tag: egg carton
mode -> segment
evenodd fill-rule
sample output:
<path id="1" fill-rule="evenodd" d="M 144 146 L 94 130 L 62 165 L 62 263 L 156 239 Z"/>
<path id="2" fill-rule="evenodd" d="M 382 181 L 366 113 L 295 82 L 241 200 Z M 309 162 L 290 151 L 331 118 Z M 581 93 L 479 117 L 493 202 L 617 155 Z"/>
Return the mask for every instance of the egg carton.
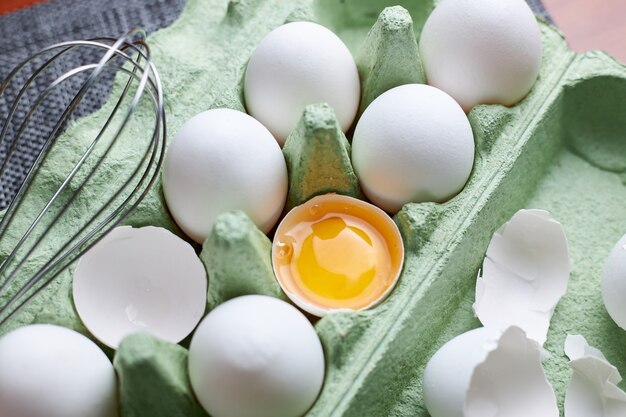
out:
<path id="1" fill-rule="evenodd" d="M 476 157 L 471 177 L 462 192 L 444 204 L 427 203 L 407 204 L 394 218 L 403 236 L 406 253 L 403 273 L 393 293 L 380 306 L 361 312 L 331 314 L 314 323 L 323 344 L 327 363 L 324 390 L 307 416 L 428 416 L 422 397 L 423 367 L 436 350 L 454 336 L 481 325 L 472 312 L 476 277 L 492 234 L 520 208 L 544 208 L 563 224 L 568 237 L 572 266 L 568 293 L 557 306 L 545 348 L 552 354 L 544 364 L 562 409 L 564 394 L 571 373 L 562 348 L 567 333 L 581 333 L 619 369 L 626 372 L 626 334 L 613 323 L 602 305 L 600 281 L 603 264 L 613 245 L 626 230 L 626 68 L 602 52 L 578 54 L 568 49 L 561 33 L 542 20 L 543 61 L 539 77 L 529 96 L 513 107 L 480 104 L 468 114 L 476 140 Z M 213 1 L 191 0 L 175 25 L 151 35 L 150 42 L 164 84 L 169 130 L 174 133 L 190 117 L 209 108 L 228 107 L 244 111 L 242 88 L 247 59 L 265 34 L 285 22 L 305 20 L 320 22 L 339 35 L 356 57 L 363 86 L 361 110 L 378 95 L 393 86 L 424 81 L 416 40 L 428 15 L 435 6 L 435 1 L 329 0 L 249 0 Z M 136 334 L 123 343 L 115 358 L 121 386 L 122 416 L 205 416 L 193 398 L 186 375 L 186 348 Z M 363 198 L 350 164 L 349 141 L 338 128 L 331 108 L 321 104 L 308 107 L 284 150 L 290 171 L 289 208 L 320 193 L 335 192 Z M 245 292 L 269 293 L 281 297 L 270 276 L 269 240 L 240 213 L 223 215 L 201 255 L 209 271 L 209 305 Z M 88 334 L 71 304 L 71 268 L 19 313 L 2 333 L 24 324 L 39 322 L 54 323 Z M 91 131 L 101 124 L 114 103 L 107 103 L 102 110 L 74 124 L 65 135 L 64 144 L 52 150 L 25 204 L 37 207 L 38 194 L 46 194 L 60 166 L 69 165 Z M 127 221 L 131 226 L 164 226 L 183 237 L 167 211 L 159 182 Z M 117 171 L 132 169 L 123 162 L 139 153 L 129 139 L 125 149 L 113 157 L 107 173 L 95 181 L 84 204 L 92 204 Z M 129 127 L 131 133 L 145 130 L 149 122 L 140 111 Z M 17 230 L 0 244 L 0 255 L 6 255 L 19 234 Z M 240 285 L 228 285 L 228 278 L 241 277 Z"/>

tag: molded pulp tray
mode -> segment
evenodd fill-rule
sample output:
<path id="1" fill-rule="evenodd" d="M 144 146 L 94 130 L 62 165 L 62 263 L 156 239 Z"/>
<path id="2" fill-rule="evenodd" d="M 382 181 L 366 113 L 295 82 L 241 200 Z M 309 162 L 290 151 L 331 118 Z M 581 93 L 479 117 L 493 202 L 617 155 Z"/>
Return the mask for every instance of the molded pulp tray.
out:
<path id="1" fill-rule="evenodd" d="M 603 264 L 615 242 L 626 232 L 626 68 L 604 53 L 576 54 L 568 49 L 559 31 L 541 21 L 544 57 L 540 76 L 529 96 L 511 109 L 494 104 L 475 107 L 469 115 L 474 132 L 477 151 L 473 174 L 462 192 L 446 204 L 408 204 L 395 217 L 405 240 L 406 256 L 404 271 L 396 289 L 384 303 L 366 312 L 332 314 L 315 323 L 325 349 L 327 368 L 324 389 L 308 416 L 427 416 L 420 389 L 424 364 L 441 345 L 456 335 L 480 325 L 472 314 L 475 280 L 492 233 L 520 208 L 545 208 L 565 226 L 573 266 L 568 293 L 556 308 L 546 347 L 553 355 L 545 363 L 548 378 L 555 388 L 561 409 L 570 371 L 562 349 L 566 333 L 582 334 L 622 371 L 626 373 L 626 334 L 612 322 L 602 304 L 600 282 Z M 383 9 L 399 3 L 410 12 L 417 37 L 434 4 L 429 0 L 416 0 L 396 2 L 347 0 L 296 1 L 260 0 L 205 1 L 191 0 L 176 24 L 153 35 L 149 41 L 164 84 L 170 139 L 187 118 L 212 107 L 230 107 L 243 110 L 242 79 L 249 56 L 264 34 L 289 20 L 315 20 L 334 30 L 355 54 Z M 410 81 L 415 68 L 406 65 L 413 40 L 400 33 L 411 24 L 399 18 L 380 22 L 382 33 L 379 43 L 371 46 L 378 61 L 361 72 L 376 84 L 387 88 Z M 25 309 L 2 332 L 30 322 L 55 322 L 87 334 L 71 304 L 71 270 L 67 272 Z M 68 163 L 75 144 L 90 137 L 113 103 L 108 103 L 103 111 L 82 120 L 69 129 L 63 150 L 54 149 L 35 187 L 43 194 L 59 167 Z M 179 232 L 165 208 L 159 183 L 126 223 L 134 226 L 157 225 Z M 137 152 L 130 138 L 126 151 L 107 167 L 111 175 L 89 189 L 94 201 L 118 171 L 133 168 L 123 162 Z M 150 124 L 140 115 L 130 129 L 139 133 Z M 0 254 L 5 254 L 14 242 L 0 242 Z M 32 197 L 23 204 L 42 204 Z M 393 12 L 402 17 L 403 10 Z"/>

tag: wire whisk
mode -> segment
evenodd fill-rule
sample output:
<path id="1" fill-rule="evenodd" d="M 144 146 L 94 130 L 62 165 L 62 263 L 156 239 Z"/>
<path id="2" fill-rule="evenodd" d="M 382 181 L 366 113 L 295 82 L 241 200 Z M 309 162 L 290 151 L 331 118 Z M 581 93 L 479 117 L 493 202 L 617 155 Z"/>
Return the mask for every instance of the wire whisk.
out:
<path id="1" fill-rule="evenodd" d="M 45 131 L 45 140 L 23 183 L 0 220 L 0 328 L 54 281 L 59 275 L 108 232 L 123 221 L 147 194 L 159 174 L 165 152 L 166 126 L 162 86 L 142 30 L 133 30 L 118 39 L 106 38 L 65 42 L 48 47 L 30 57 L 16 67 L 0 85 L 0 97 L 7 94 L 10 85 L 16 93 L 5 120 L 0 120 L 0 181 L 7 178 L 8 167 L 26 141 L 25 132 L 41 120 L 41 115 L 52 122 L 50 126 L 35 126 Z M 111 98 L 92 118 L 75 120 L 96 89 L 110 71 L 115 73 L 116 81 Z M 60 94 L 70 98 L 66 106 L 57 106 Z M 79 65 L 73 65 L 77 58 L 82 60 Z"/>

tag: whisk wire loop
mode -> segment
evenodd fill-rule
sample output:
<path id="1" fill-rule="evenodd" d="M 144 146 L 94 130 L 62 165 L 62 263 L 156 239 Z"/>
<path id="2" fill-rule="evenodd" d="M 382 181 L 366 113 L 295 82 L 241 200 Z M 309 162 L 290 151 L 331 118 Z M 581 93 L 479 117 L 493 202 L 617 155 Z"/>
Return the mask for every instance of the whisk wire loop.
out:
<path id="1" fill-rule="evenodd" d="M 0 97 L 4 94 L 11 80 L 30 64 L 49 53 L 55 53 L 31 74 L 17 94 L 0 133 L 0 147 L 8 146 L 0 170 L 1 180 L 33 115 L 59 86 L 85 73 L 87 77 L 60 116 L 46 139 L 25 180 L 0 221 L 0 257 L 4 248 L 3 241 L 10 241 L 9 230 L 14 221 L 29 225 L 0 264 L 0 327 L 53 282 L 58 275 L 95 244 L 109 231 L 125 219 L 147 194 L 157 178 L 163 161 L 166 136 L 166 124 L 161 81 L 152 59 L 143 30 L 133 30 L 117 40 L 109 38 L 65 42 L 46 48 L 18 65 L 0 85 Z M 108 70 L 129 76 L 117 101 L 96 135 L 47 201 L 32 219 L 21 206 L 36 189 L 31 189 L 53 148 L 64 145 L 59 141 L 78 106 L 102 73 Z M 154 127 L 146 139 L 145 150 L 131 162 L 137 164 L 98 208 L 88 203 L 90 210 L 76 203 L 92 180 L 103 174 L 99 169 L 107 166 L 113 152 L 124 146 L 121 140 L 144 97 L 148 97 L 154 120 Z M 67 54 L 82 48 L 105 51 L 98 62 L 78 66 L 67 71 L 50 83 L 39 95 L 20 123 L 15 121 L 20 103 L 37 79 Z M 73 222 L 76 208 L 82 209 L 79 214 L 81 223 L 76 230 L 61 236 L 55 235 L 55 227 Z M 9 128 L 12 123 L 20 124 L 10 144 L 6 144 Z M 47 259 L 40 261 L 38 251 L 44 243 L 54 248 L 44 251 Z M 131 102 L 122 110 L 132 89 L 135 89 Z M 114 129 L 110 129 L 120 114 L 122 119 Z M 33 262 L 38 263 L 32 271 L 25 272 Z M 76 181 L 80 182 L 73 190 L 71 186 Z M 97 148 L 103 142 L 104 150 Z"/>

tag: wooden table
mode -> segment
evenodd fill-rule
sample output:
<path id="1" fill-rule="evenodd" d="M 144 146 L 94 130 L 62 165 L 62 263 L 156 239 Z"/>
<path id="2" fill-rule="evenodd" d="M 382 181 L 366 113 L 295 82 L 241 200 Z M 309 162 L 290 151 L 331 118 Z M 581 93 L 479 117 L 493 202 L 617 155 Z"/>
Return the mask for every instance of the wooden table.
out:
<path id="1" fill-rule="evenodd" d="M 565 35 L 571 48 L 577 51 L 583 51 L 595 49 L 606 51 L 622 62 L 626 64 L 626 0 L 542 0 L 556 24 Z"/>

